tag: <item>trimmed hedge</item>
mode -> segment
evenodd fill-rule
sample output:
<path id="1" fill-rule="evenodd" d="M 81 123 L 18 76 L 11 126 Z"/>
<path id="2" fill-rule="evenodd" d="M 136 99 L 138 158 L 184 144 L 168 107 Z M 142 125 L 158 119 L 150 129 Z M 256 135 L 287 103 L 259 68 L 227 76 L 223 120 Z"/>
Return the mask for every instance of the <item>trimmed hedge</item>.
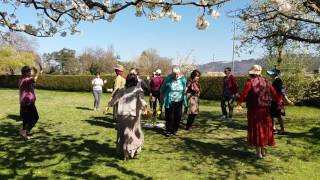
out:
<path id="1" fill-rule="evenodd" d="M 92 90 L 91 81 L 94 77 L 95 76 L 83 75 L 41 75 L 43 76 L 39 76 L 39 78 L 37 82 L 36 81 L 36 86 L 38 89 L 55 90 L 76 91 L 90 91 Z M 4 75 L 0 76 L 0 87 L 15 88 L 19 87 L 18 86 L 18 81 L 20 77 L 19 75 Z M 104 91 L 108 88 L 113 88 L 114 80 L 114 76 L 101 76 L 101 78 L 108 81 L 106 85 Z"/>
<path id="2" fill-rule="evenodd" d="M 44 75 L 40 76 L 35 86 L 39 89 L 55 90 L 76 91 L 91 91 L 91 80 L 95 77 L 87 75 Z M 223 77 L 201 77 L 200 80 L 202 90 L 201 95 L 201 99 L 220 99 L 222 92 L 222 88 Z M 0 78 L 0 87 L 17 88 L 18 81 L 20 76 L 15 75 L 11 76 L 3 75 Z M 104 92 L 108 88 L 113 88 L 115 76 L 109 76 L 101 76 L 102 79 L 105 79 L 109 82 L 105 85 Z M 240 91 L 242 91 L 247 77 L 238 77 L 238 82 Z M 146 81 L 147 83 L 146 77 L 142 77 Z"/>

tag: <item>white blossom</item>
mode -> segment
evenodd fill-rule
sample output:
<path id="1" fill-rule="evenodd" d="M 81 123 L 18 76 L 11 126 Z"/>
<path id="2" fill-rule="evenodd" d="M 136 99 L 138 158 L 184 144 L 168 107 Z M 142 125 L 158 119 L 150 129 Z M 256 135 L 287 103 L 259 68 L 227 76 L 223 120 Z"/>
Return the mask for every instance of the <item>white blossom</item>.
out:
<path id="1" fill-rule="evenodd" d="M 208 15 L 213 16 L 211 17 L 216 18 L 220 16 L 220 13 L 215 10 L 211 9 L 208 11 Z"/>
<path id="2" fill-rule="evenodd" d="M 157 19 L 157 16 L 154 14 L 149 14 L 148 17 L 148 19 L 152 21 Z"/>
<path id="3" fill-rule="evenodd" d="M 170 17 L 172 20 L 172 21 L 177 22 L 181 20 L 182 16 L 181 15 L 177 15 L 175 12 L 171 12 Z"/>
<path id="4" fill-rule="evenodd" d="M 105 6 L 109 6 L 110 4 L 110 0 L 104 0 L 103 3 Z"/>
<path id="5" fill-rule="evenodd" d="M 292 5 L 287 1 L 289 0 L 270 0 L 273 2 L 277 4 L 280 12 L 288 12 L 292 10 Z"/>
<path id="6" fill-rule="evenodd" d="M 207 5 L 208 3 L 208 1 L 206 0 L 201 0 L 199 1 L 200 5 Z"/>
<path id="7" fill-rule="evenodd" d="M 55 33 L 57 32 L 57 28 L 55 27 L 51 27 L 49 30 L 50 32 Z"/>
<path id="8" fill-rule="evenodd" d="M 112 14 L 110 14 L 107 19 L 108 22 L 112 22 L 116 15 L 116 13 Z"/>
<path id="9" fill-rule="evenodd" d="M 196 27 L 200 30 L 204 30 L 208 28 L 209 24 L 210 23 L 206 20 L 204 16 L 198 16 L 197 21 Z"/>
<path id="10" fill-rule="evenodd" d="M 248 25 L 248 30 L 251 31 L 257 31 L 258 29 L 259 24 L 255 22 L 249 22 Z"/>

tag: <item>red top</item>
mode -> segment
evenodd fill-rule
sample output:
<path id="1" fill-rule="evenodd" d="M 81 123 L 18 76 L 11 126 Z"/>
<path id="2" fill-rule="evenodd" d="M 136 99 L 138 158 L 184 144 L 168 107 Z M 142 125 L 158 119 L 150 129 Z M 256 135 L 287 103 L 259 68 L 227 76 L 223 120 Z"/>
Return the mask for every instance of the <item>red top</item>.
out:
<path id="1" fill-rule="evenodd" d="M 257 78 L 248 79 L 246 82 L 244 89 L 244 91 L 240 96 L 238 103 L 238 105 L 240 105 L 245 101 L 249 102 L 250 97 L 253 94 L 251 93 L 254 89 L 252 88 L 258 89 L 260 88 L 255 88 L 258 86 L 259 82 L 259 81 L 264 80 L 266 83 L 266 80 L 264 78 L 260 77 L 255 77 Z M 266 85 L 266 89 L 267 87 L 269 93 L 270 99 L 270 101 L 272 97 L 272 100 L 278 104 L 282 103 L 281 102 L 281 98 L 279 97 L 278 96 L 275 90 L 270 83 L 267 82 Z M 251 82 L 258 82 L 256 85 L 256 83 L 254 84 Z M 251 81 L 254 80 L 256 81 Z"/>
<path id="2" fill-rule="evenodd" d="M 152 91 L 160 91 L 160 88 L 163 82 L 163 78 L 159 76 L 156 76 L 152 78 L 150 82 L 150 86 Z"/>
<path id="3" fill-rule="evenodd" d="M 23 77 L 19 80 L 20 98 L 20 104 L 23 105 L 29 105 L 35 103 L 36 99 L 36 97 L 34 91 L 34 82 L 35 82 L 33 78 L 31 77 Z"/>
<path id="4" fill-rule="evenodd" d="M 223 94 L 225 94 L 227 90 L 229 95 L 230 96 L 231 96 L 237 93 L 238 93 L 238 85 L 237 80 L 231 73 L 229 76 L 225 76 L 223 80 Z M 225 88 L 228 87 L 228 89 Z M 226 84 L 227 83 L 229 84 Z"/>

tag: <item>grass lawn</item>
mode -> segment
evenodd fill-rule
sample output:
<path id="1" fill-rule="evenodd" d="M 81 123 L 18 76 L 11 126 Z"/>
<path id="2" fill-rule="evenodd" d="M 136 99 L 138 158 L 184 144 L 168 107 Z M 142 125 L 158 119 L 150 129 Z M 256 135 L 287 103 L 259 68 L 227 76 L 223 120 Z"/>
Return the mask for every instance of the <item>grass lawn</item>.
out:
<path id="1" fill-rule="evenodd" d="M 164 137 L 161 129 L 153 128 L 144 128 L 145 142 L 143 150 L 138 159 L 124 161 L 118 158 L 115 148 L 115 141 L 116 133 L 111 115 L 105 115 L 101 112 L 92 112 L 93 97 L 91 93 L 68 92 L 37 90 L 37 106 L 40 117 L 39 121 L 33 131 L 33 135 L 31 140 L 26 141 L 18 136 L 18 130 L 22 123 L 19 117 L 18 90 L 12 89 L 0 89 L 1 104 L 0 102 L 0 179 L 28 179 L 32 178 L 43 179 L 96 179 L 100 178 L 111 179 L 309 179 L 320 179 L 320 109 L 308 107 L 288 107 L 285 125 L 288 132 L 286 135 L 276 136 L 276 146 L 268 149 L 268 154 L 263 160 L 255 160 L 255 149 L 246 145 L 246 116 L 245 112 L 235 115 L 234 120 L 230 121 L 219 119 L 221 115 L 218 102 L 201 101 L 201 114 L 196 118 L 195 127 L 190 133 L 181 128 L 176 137 Z M 104 93 L 103 104 L 105 105 L 109 97 Z"/>

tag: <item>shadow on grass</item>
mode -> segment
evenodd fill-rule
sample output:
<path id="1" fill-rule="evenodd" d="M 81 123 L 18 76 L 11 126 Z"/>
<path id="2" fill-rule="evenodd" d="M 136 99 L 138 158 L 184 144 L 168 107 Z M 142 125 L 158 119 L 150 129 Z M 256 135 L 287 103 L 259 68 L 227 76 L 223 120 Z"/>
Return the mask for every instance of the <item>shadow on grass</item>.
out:
<path id="1" fill-rule="evenodd" d="M 89 139 L 87 134 L 83 134 L 79 136 L 65 135 L 58 132 L 49 131 L 53 125 L 38 124 L 38 125 L 31 140 L 26 141 L 18 136 L 18 127 L 8 122 L 0 124 L 0 164 L 1 170 L 0 179 L 30 179 L 34 178 L 41 179 L 48 179 L 48 177 L 66 178 L 67 177 L 71 178 L 100 179 L 102 178 L 115 179 L 121 178 L 115 175 L 106 177 L 102 177 L 89 169 L 97 164 L 104 164 L 109 168 L 117 169 L 121 175 L 121 173 L 137 179 L 149 178 L 140 173 L 129 170 L 119 165 L 120 160 L 116 153 L 116 149 L 108 143 L 99 143 L 98 141 Z M 37 175 L 33 172 L 37 170 Z M 38 173 L 41 171 L 42 175 Z M 111 161 L 108 163 L 105 161 Z"/>
<path id="2" fill-rule="evenodd" d="M 84 107 L 76 107 L 76 109 L 85 110 L 92 111 L 93 109 L 92 108 Z"/>
<path id="3" fill-rule="evenodd" d="M 99 117 L 91 117 L 91 118 L 87 120 L 83 120 L 86 122 L 92 125 L 101 127 L 110 128 L 115 128 L 115 124 L 113 119 L 112 116 L 101 116 Z"/>
<path id="4" fill-rule="evenodd" d="M 210 133 L 216 130 L 223 128 L 228 128 L 238 130 L 246 130 L 247 128 L 246 121 L 239 121 L 238 118 L 241 117 L 242 119 L 242 115 L 237 114 L 233 119 L 222 119 L 220 113 L 221 112 L 213 112 L 207 111 L 203 111 L 198 115 L 197 116 L 195 122 L 203 132 Z"/>
<path id="5" fill-rule="evenodd" d="M 293 157 L 295 157 L 303 161 L 309 161 L 320 158 L 319 157 L 320 151 L 320 127 L 313 127 L 308 130 L 309 131 L 301 132 L 286 132 L 285 135 L 277 135 L 277 138 L 283 140 L 289 149 L 291 145 L 294 148 L 299 148 L 304 149 L 303 153 L 295 151 L 291 151 L 281 152 L 281 150 L 276 151 L 275 154 L 281 158 L 282 160 L 287 161 L 291 159 Z"/>
<path id="6" fill-rule="evenodd" d="M 210 178 L 228 179 L 232 177 L 236 174 L 244 177 L 236 177 L 242 179 L 246 177 L 245 169 L 241 169 L 241 164 L 245 164 L 244 167 L 248 167 L 249 166 L 253 167 L 256 171 L 248 171 L 248 173 L 254 174 L 259 176 L 269 172 L 275 169 L 279 170 L 281 167 L 270 166 L 262 160 L 257 160 L 254 154 L 249 151 L 249 148 L 244 138 L 234 138 L 222 140 L 218 143 L 210 143 L 183 137 L 184 144 L 178 147 L 179 150 L 186 149 L 190 154 L 190 156 L 185 156 L 185 161 L 189 161 L 194 163 L 193 168 L 200 164 L 206 162 L 209 157 L 215 161 L 215 168 L 219 170 L 207 176 Z M 191 168 L 184 170 L 191 171 L 196 173 L 196 169 Z"/>
<path id="7" fill-rule="evenodd" d="M 17 121 L 22 121 L 21 117 L 18 115 L 10 114 L 5 118 Z"/>

